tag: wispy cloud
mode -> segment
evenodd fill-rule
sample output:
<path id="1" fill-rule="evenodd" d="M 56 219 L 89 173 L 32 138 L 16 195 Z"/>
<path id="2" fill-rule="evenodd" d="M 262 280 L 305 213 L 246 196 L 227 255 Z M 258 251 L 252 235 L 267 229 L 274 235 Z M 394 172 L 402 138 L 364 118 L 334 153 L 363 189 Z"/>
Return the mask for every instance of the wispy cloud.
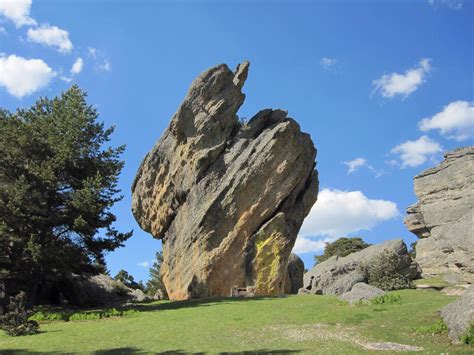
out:
<path id="1" fill-rule="evenodd" d="M 386 172 L 382 170 L 377 169 L 370 165 L 366 159 L 362 157 L 359 157 L 349 161 L 344 162 L 342 163 L 348 167 L 347 175 L 348 174 L 349 175 L 354 173 L 360 169 L 360 168 L 364 167 L 368 169 L 373 173 L 375 174 L 375 177 L 379 177 L 385 174 L 386 174 Z"/>
<path id="2" fill-rule="evenodd" d="M 320 59 L 320 63 L 325 70 L 327 70 L 331 68 L 338 63 L 337 59 L 333 58 L 324 57 Z"/>
<path id="3" fill-rule="evenodd" d="M 402 74 L 398 73 L 384 74 L 381 78 L 374 80 L 372 84 L 374 88 L 373 93 L 379 92 L 384 98 L 392 98 L 399 95 L 405 98 L 418 89 L 426 80 L 426 75 L 431 71 L 431 59 L 425 58 L 420 60 L 418 66 L 407 70 Z"/>
<path id="4" fill-rule="evenodd" d="M 150 260 L 152 261 L 145 261 L 137 263 L 137 266 L 144 267 L 144 268 L 148 268 L 152 266 L 154 261 L 155 260 Z"/>
<path id="5" fill-rule="evenodd" d="M 444 6 L 449 8 L 453 10 L 461 10 L 463 9 L 464 1 L 462 0 L 427 0 L 430 5 L 435 6 Z"/>

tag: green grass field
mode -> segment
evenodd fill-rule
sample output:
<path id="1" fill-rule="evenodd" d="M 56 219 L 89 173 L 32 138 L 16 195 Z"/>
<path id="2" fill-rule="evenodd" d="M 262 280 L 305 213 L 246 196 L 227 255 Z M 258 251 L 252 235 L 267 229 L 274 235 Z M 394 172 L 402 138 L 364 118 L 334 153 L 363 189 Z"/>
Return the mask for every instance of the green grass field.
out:
<path id="1" fill-rule="evenodd" d="M 334 353 L 345 354 L 389 352 L 374 350 L 374 343 L 391 342 L 422 347 L 422 353 L 472 354 L 474 349 L 467 345 L 451 345 L 445 332 L 433 334 L 426 330 L 439 321 L 438 310 L 455 299 L 431 290 L 405 290 L 396 292 L 402 296 L 399 302 L 378 305 L 350 306 L 339 301 L 336 297 L 307 295 L 277 298 L 225 299 L 175 302 L 163 301 L 135 306 L 137 312 L 128 317 L 115 317 L 97 320 L 73 321 L 60 321 L 41 324 L 41 334 L 14 338 L 0 333 L 0 354 L 41 353 L 91 353 L 102 354 L 125 353 L 250 353 Z"/>

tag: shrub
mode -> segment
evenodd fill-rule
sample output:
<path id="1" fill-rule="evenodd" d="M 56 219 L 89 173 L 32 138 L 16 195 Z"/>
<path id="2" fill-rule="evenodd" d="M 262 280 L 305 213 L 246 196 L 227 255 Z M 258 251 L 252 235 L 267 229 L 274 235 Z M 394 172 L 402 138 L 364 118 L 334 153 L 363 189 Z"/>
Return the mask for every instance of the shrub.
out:
<path id="1" fill-rule="evenodd" d="M 414 331 L 419 333 L 426 334 L 433 334 L 431 335 L 438 334 L 446 333 L 448 332 L 448 328 L 446 324 L 441 319 L 431 325 L 421 326 L 413 328 Z"/>
<path id="2" fill-rule="evenodd" d="M 359 267 L 361 271 L 365 274 L 368 284 L 386 291 L 396 290 L 410 288 L 414 288 L 412 281 L 407 278 L 398 272 L 397 268 L 399 259 L 398 255 L 392 251 L 385 250 L 384 252 L 373 259 L 370 264 L 364 264 Z"/>
<path id="3" fill-rule="evenodd" d="M 370 301 L 372 305 L 389 304 L 395 303 L 399 303 L 401 300 L 401 295 L 397 293 L 388 293 L 383 295 L 374 298 Z"/>
<path id="4" fill-rule="evenodd" d="M 70 316 L 70 314 L 62 312 L 53 312 L 41 311 L 37 311 L 30 317 L 28 318 L 31 320 L 44 322 L 45 321 L 68 321 Z"/>
<path id="5" fill-rule="evenodd" d="M 471 324 L 465 334 L 463 334 L 460 338 L 461 342 L 465 344 L 472 345 L 474 345 L 474 324 Z"/>
<path id="6" fill-rule="evenodd" d="M 33 320 L 29 320 L 29 318 L 32 314 L 32 312 L 26 309 L 26 295 L 23 291 L 15 296 L 11 297 L 9 304 L 6 308 L 6 314 L 0 317 L 0 324 L 2 329 L 5 330 L 8 335 L 13 336 L 17 336 L 35 334 L 39 332 L 39 326 L 37 322 Z"/>

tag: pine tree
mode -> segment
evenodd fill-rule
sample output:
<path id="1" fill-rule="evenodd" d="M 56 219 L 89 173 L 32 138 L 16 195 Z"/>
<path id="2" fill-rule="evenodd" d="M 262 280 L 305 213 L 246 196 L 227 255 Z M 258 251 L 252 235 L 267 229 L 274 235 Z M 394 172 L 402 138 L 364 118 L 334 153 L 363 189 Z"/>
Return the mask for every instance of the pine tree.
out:
<path id="1" fill-rule="evenodd" d="M 125 147 L 103 147 L 109 140 L 114 128 L 106 128 L 98 119 L 98 111 L 86 103 L 86 93 L 77 86 L 73 86 L 55 99 L 40 98 L 31 108 L 18 110 L 13 114 L 0 109 L 0 215 L 0 282 L 15 285 L 29 291 L 42 281 L 55 280 L 70 274 L 96 273 L 105 268 L 104 254 L 121 246 L 131 236 L 132 232 L 121 233 L 112 226 L 117 218 L 110 210 L 113 205 L 122 199 L 117 188 L 118 178 L 124 164 L 119 158 Z"/>

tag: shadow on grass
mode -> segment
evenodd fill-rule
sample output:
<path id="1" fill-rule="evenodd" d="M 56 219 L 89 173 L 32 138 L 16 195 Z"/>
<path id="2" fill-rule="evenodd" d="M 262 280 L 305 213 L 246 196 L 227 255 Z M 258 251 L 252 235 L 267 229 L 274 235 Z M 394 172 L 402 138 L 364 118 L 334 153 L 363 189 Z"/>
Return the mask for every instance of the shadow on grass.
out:
<path id="1" fill-rule="evenodd" d="M 205 307 L 212 306 L 218 304 L 226 304 L 241 303 L 250 301 L 271 300 L 276 300 L 287 297 L 285 296 L 277 296 L 273 297 L 265 296 L 260 297 L 238 298 L 226 297 L 228 298 L 210 298 L 189 300 L 179 301 L 169 301 L 157 304 L 149 303 L 145 303 L 137 304 L 131 307 L 129 307 L 139 311 L 148 311 L 169 310 L 173 310 L 185 308 L 201 307 Z"/>

